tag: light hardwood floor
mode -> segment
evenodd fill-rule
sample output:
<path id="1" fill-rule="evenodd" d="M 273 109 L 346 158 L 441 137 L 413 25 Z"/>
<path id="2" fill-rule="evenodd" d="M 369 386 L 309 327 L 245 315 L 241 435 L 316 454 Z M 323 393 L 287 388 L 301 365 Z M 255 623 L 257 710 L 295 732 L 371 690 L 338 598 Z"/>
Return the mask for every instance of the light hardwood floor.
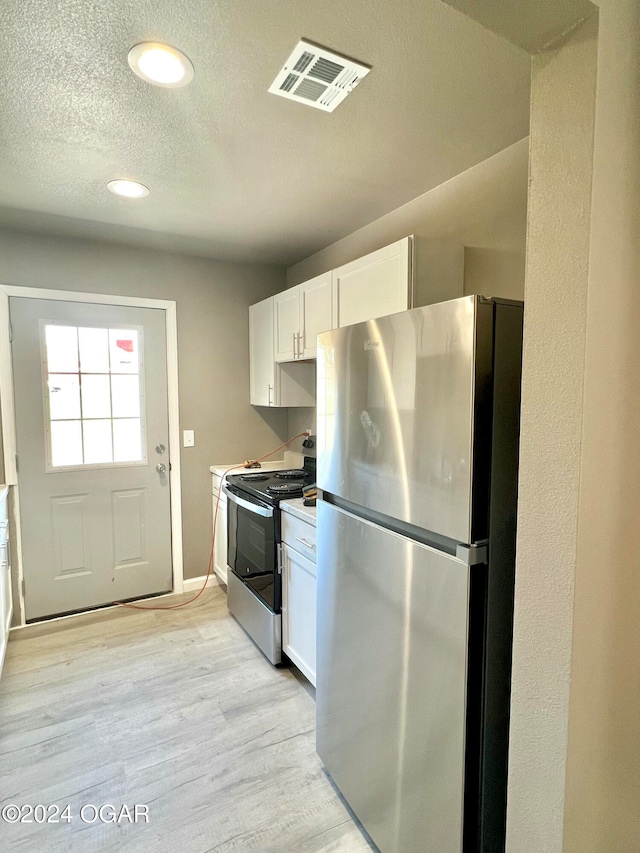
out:
<path id="1" fill-rule="evenodd" d="M 225 596 L 220 588 L 211 588 L 195 604 L 178 611 L 141 613 L 127 610 L 111 610 L 13 633 L 0 686 L 0 808 L 8 804 L 71 804 L 72 823 L 10 825 L 0 819 L 0 850 L 40 853 L 118 851 L 129 853 L 284 853 L 290 851 L 369 853 L 373 848 L 364 838 L 323 770 L 314 748 L 314 699 L 290 670 L 273 669 L 227 612 Z M 78 816 L 82 804 L 148 805 L 149 824 L 83 824 Z"/>

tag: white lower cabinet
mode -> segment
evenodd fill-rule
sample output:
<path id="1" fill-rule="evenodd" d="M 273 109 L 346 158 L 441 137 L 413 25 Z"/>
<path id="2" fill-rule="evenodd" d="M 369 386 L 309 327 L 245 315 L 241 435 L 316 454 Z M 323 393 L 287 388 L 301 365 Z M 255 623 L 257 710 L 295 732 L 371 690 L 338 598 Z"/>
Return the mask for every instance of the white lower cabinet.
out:
<path id="1" fill-rule="evenodd" d="M 283 651 L 315 687 L 316 679 L 316 564 L 296 551 L 287 544 L 283 544 L 283 565 L 282 569 L 283 589 L 282 623 L 283 637 Z"/>
<path id="2" fill-rule="evenodd" d="M 212 473 L 212 516 L 214 541 L 213 558 L 213 571 L 222 583 L 227 584 L 227 541 L 228 537 L 227 530 L 227 498 L 224 492 L 220 492 L 222 482 L 222 473 L 225 469 L 223 465 L 217 470 L 211 469 Z M 216 518 L 216 507 L 219 493 L 220 499 Z"/>
<path id="3" fill-rule="evenodd" d="M 281 562 L 283 593 L 282 618 L 282 629 L 283 651 L 315 687 L 316 676 L 316 528 L 313 522 L 287 511 L 286 503 L 282 504 L 282 539 Z"/>
<path id="4" fill-rule="evenodd" d="M 0 629 L 0 672 L 1 672 L 5 656 L 13 612 L 10 569 L 10 553 L 8 531 L 9 524 L 7 490 L 5 490 L 4 496 L 0 501 L 0 618 L 1 622 Z"/>
<path id="5" fill-rule="evenodd" d="M 213 518 L 215 522 L 214 535 L 214 545 L 213 568 L 216 575 L 222 583 L 227 584 L 227 514 L 228 508 L 226 495 L 222 494 L 219 502 L 217 519 L 216 512 L 217 492 L 212 495 L 213 513 Z"/>

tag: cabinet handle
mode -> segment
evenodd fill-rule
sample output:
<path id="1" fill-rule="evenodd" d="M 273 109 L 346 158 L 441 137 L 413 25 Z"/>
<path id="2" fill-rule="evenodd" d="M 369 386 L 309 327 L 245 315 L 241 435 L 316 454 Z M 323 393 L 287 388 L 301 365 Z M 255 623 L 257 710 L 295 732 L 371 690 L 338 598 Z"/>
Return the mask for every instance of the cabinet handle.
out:
<path id="1" fill-rule="evenodd" d="M 303 544 L 307 547 L 314 550 L 316 549 L 316 545 L 315 544 L 310 542 L 303 538 L 299 537 L 295 537 L 297 541 L 301 542 Z"/>
<path id="2" fill-rule="evenodd" d="M 274 403 L 272 397 L 273 386 L 270 383 L 268 386 L 268 405 L 273 407 Z"/>
<path id="3" fill-rule="evenodd" d="M 297 336 L 298 340 L 298 358 L 302 358 L 303 356 L 302 337 L 302 333 L 299 332 Z"/>
<path id="4" fill-rule="evenodd" d="M 293 343 L 293 355 L 294 359 L 297 358 L 297 337 L 296 332 L 292 333 Z"/>

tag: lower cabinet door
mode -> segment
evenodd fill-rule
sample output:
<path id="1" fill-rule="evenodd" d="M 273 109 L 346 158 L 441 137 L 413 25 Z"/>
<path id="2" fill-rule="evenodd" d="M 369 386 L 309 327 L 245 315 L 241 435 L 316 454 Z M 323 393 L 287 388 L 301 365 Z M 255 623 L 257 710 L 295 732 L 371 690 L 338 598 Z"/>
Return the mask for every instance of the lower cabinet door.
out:
<path id="1" fill-rule="evenodd" d="M 214 562 L 213 566 L 215 574 L 222 582 L 227 585 L 227 498 L 221 497 L 219 502 L 217 519 L 215 529 L 214 556 Z M 217 495 L 213 494 L 213 518 L 215 518 Z"/>
<path id="2" fill-rule="evenodd" d="M 283 549 L 283 599 L 282 614 L 283 636 L 283 650 L 291 660 L 315 687 L 316 679 L 316 567 L 313 562 L 284 544 Z"/>
<path id="3" fill-rule="evenodd" d="M 0 505 L 0 626 L 0 674 L 3 666 L 12 618 L 12 599 L 10 569 L 10 555 L 8 533 L 8 522 L 6 498 Z"/>

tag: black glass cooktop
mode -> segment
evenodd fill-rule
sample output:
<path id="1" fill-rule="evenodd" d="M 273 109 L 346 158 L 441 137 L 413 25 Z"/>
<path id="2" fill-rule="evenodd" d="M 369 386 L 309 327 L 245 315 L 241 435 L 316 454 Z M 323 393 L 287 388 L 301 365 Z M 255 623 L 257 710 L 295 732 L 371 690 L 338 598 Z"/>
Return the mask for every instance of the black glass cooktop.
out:
<path id="1" fill-rule="evenodd" d="M 227 477 L 228 484 L 234 488 L 253 496 L 264 502 L 277 505 L 281 499 L 296 497 L 302 497 L 302 488 L 315 482 L 315 464 L 316 460 L 312 457 L 305 457 L 305 469 L 288 469 L 280 471 L 258 471 L 235 474 Z"/>
<path id="2" fill-rule="evenodd" d="M 304 483 L 304 481 L 291 482 L 278 483 L 266 486 L 269 494 L 274 495 L 292 497 L 297 496 L 301 496 Z"/>

